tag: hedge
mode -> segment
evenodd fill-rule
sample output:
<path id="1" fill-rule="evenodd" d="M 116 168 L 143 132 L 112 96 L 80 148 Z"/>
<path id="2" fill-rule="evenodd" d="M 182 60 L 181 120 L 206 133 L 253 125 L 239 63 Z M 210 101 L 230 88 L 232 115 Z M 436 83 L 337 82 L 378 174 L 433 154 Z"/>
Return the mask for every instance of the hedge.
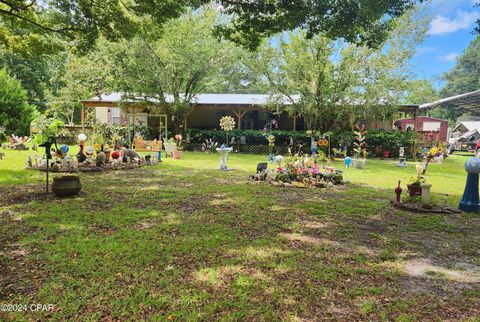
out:
<path id="1" fill-rule="evenodd" d="M 408 149 L 413 145 L 414 137 L 414 132 L 408 132 L 377 130 L 372 130 L 367 133 L 366 138 L 368 151 L 373 152 L 382 153 L 378 150 L 389 150 L 395 155 L 402 146 Z M 275 145 L 287 145 L 291 136 L 295 145 L 302 144 L 306 146 L 310 146 L 310 138 L 305 131 L 285 131 L 275 130 L 271 133 L 276 137 Z M 202 130 L 192 128 L 187 131 L 191 143 L 201 143 L 208 139 L 212 139 L 220 143 L 225 143 L 225 132 L 216 130 Z M 266 145 L 267 141 L 265 136 L 265 132 L 261 130 L 240 130 L 236 129 L 229 132 L 229 138 L 234 137 L 239 141 L 240 136 L 245 136 L 247 145 Z M 351 150 L 354 137 L 353 131 L 343 131 L 332 132 L 330 138 L 331 148 L 338 148 L 345 146 Z"/>

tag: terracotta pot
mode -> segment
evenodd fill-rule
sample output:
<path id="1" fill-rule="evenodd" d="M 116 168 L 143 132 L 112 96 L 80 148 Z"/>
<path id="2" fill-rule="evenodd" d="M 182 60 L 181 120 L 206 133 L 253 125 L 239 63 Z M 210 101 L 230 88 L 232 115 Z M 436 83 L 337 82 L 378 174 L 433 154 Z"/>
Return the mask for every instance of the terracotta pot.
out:
<path id="1" fill-rule="evenodd" d="M 419 196 L 423 195 L 422 194 L 422 187 L 419 185 L 414 185 L 408 184 L 407 186 L 409 193 L 410 197 Z"/>
<path id="2" fill-rule="evenodd" d="M 72 196 L 78 194 L 81 190 L 82 186 L 80 180 L 78 176 L 60 176 L 62 177 L 57 177 L 53 179 L 52 190 L 57 196 L 62 197 Z"/>
<path id="3" fill-rule="evenodd" d="M 179 150 L 175 151 L 172 153 L 174 159 L 181 159 L 182 155 L 182 151 L 177 151 Z"/>
<path id="4" fill-rule="evenodd" d="M 106 162 L 109 162 L 110 160 L 111 151 L 104 151 L 106 158 Z"/>
<path id="5" fill-rule="evenodd" d="M 383 157 L 385 158 L 389 158 L 390 156 L 390 154 L 391 152 L 387 150 L 384 150 L 383 153 Z"/>

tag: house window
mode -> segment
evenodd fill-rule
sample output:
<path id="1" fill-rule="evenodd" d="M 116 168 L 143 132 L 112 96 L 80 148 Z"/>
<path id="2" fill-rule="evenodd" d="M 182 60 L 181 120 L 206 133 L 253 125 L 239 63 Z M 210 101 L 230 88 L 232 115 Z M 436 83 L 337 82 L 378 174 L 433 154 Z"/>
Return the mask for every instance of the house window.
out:
<path id="1" fill-rule="evenodd" d="M 118 108 L 112 108 L 112 124 L 115 125 L 120 125 L 121 121 L 120 113 L 120 109 Z"/>
<path id="2" fill-rule="evenodd" d="M 424 122 L 423 125 L 423 131 L 440 131 L 441 123 L 442 122 Z"/>

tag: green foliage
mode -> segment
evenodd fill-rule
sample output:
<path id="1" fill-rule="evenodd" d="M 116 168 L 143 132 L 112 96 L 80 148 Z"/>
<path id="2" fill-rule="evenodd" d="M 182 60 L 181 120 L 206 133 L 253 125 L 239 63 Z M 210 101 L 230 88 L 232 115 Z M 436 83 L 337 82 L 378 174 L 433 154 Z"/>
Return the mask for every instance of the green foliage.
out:
<path id="1" fill-rule="evenodd" d="M 74 45 L 76 49 L 85 52 L 93 46 L 97 38 L 102 35 L 109 40 L 116 41 L 122 38 L 130 38 L 134 36 L 140 27 L 139 20 L 149 20 L 154 26 L 160 26 L 171 18 L 175 18 L 183 14 L 189 5 L 197 3 L 199 1 L 181 0 L 170 1 L 156 0 L 134 0 L 130 1 L 114 0 L 104 0 L 100 1 L 80 0 L 35 1 L 25 0 L 10 0 L 0 2 L 1 35 L 0 40 L 8 45 L 22 47 L 24 51 L 33 50 L 38 47 L 39 42 L 45 47 L 52 46 L 52 42 L 43 41 L 46 35 L 50 37 L 60 37 L 70 41 L 70 45 Z"/>
<path id="2" fill-rule="evenodd" d="M 196 94 L 207 91 L 217 83 L 221 74 L 225 79 L 229 76 L 223 73 L 228 70 L 236 71 L 227 67 L 236 62 L 239 55 L 239 49 L 229 42 L 219 40 L 211 34 L 217 19 L 215 10 L 205 10 L 198 12 L 191 12 L 179 19 L 166 23 L 161 38 L 153 41 L 138 37 L 131 42 L 123 42 L 117 45 L 111 44 L 112 48 L 111 54 L 114 65 L 111 71 L 116 89 L 128 94 L 123 98 L 137 101 L 149 105 L 151 109 L 169 114 L 176 133 L 180 133 L 180 127 L 191 107 L 190 102 L 194 100 Z M 167 95 L 171 95 L 172 102 L 167 104 Z"/>
<path id="3" fill-rule="evenodd" d="M 43 115 L 39 115 L 36 119 L 32 121 L 31 125 L 32 131 L 34 134 L 34 142 L 38 144 L 48 141 L 52 139 L 56 139 L 66 134 L 65 130 L 63 129 L 64 123 L 60 119 L 56 118 L 47 118 Z"/>
<path id="4" fill-rule="evenodd" d="M 480 36 L 477 36 L 469 45 L 463 53 L 457 60 L 456 64 L 451 71 L 447 72 L 444 76 L 446 83 L 440 92 L 443 98 L 444 97 L 452 96 L 478 90 L 480 87 Z"/>
<path id="5" fill-rule="evenodd" d="M 19 81 L 11 77 L 5 69 L 0 69 L 0 126 L 3 126 L 8 134 L 13 133 L 17 135 L 28 135 L 30 123 L 34 116 L 35 108 L 28 103 L 28 96 L 26 92 L 22 87 Z"/>
<path id="6" fill-rule="evenodd" d="M 427 80 L 413 80 L 406 83 L 406 88 L 407 94 L 403 102 L 406 104 L 423 104 L 427 103 L 432 102 L 440 98 L 438 94 L 436 89 L 433 87 L 432 83 Z"/>
<path id="7" fill-rule="evenodd" d="M 477 36 L 469 45 L 462 55 L 458 58 L 454 67 L 449 72 L 445 73 L 444 78 L 446 82 L 445 86 L 441 89 L 439 93 L 441 97 L 448 97 L 462 94 L 478 90 L 480 87 L 480 36 Z M 447 119 L 454 123 L 465 112 L 460 109 L 446 106 L 447 107 L 440 107 L 432 110 L 431 114 L 433 117 L 437 117 Z"/>
<path id="8" fill-rule="evenodd" d="M 396 25 L 392 19 L 402 15 L 416 3 L 422 1 L 410 0 L 398 1 L 394 0 L 378 1 L 367 0 L 347 1 L 320 0 L 316 1 L 306 1 L 302 0 L 286 1 L 257 0 L 253 5 L 251 1 L 220 1 L 226 13 L 231 14 L 234 18 L 230 26 L 218 26 L 219 31 L 231 39 L 251 48 L 256 48 L 260 44 L 261 38 L 285 31 L 301 28 L 307 31 L 306 35 L 310 38 L 317 34 L 322 33 L 332 39 L 344 39 L 350 42 L 379 48 L 388 36 L 389 31 Z"/>
<path id="9" fill-rule="evenodd" d="M 411 11 L 397 22 L 394 29 L 388 36 L 388 40 L 383 47 L 377 50 L 339 42 L 320 34 L 310 37 L 306 31 L 293 32 L 284 37 L 280 37 L 278 46 L 266 45 L 261 50 L 257 67 L 268 81 L 272 93 L 285 95 L 290 105 L 284 108 L 292 116 L 303 116 L 308 130 L 326 132 L 339 127 L 352 127 L 358 120 L 367 121 L 378 119 L 391 118 L 398 108 L 404 90 L 407 73 L 408 62 L 415 52 L 413 48 L 425 38 L 427 22 L 418 11 Z M 276 109 L 284 103 L 285 97 L 277 96 L 272 98 L 272 108 Z"/>

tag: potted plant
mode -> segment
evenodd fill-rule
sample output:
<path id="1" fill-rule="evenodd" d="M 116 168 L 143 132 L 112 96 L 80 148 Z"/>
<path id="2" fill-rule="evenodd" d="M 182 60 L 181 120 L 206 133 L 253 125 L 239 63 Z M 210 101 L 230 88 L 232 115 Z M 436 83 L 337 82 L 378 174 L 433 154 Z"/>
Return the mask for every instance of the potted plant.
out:
<path id="1" fill-rule="evenodd" d="M 384 151 L 383 149 L 383 158 L 387 158 L 386 159 L 390 157 L 390 153 L 391 153 L 390 151 L 385 149 Z"/>
<path id="2" fill-rule="evenodd" d="M 421 196 L 422 194 L 422 185 L 425 181 L 425 179 L 421 176 L 416 176 L 418 177 L 411 178 L 407 186 L 409 192 L 409 196 L 412 197 L 417 196 Z"/>
<path id="3" fill-rule="evenodd" d="M 366 149 L 366 136 L 365 125 L 363 124 L 361 125 L 355 125 L 355 129 L 354 134 L 355 134 L 354 145 L 355 158 L 354 162 L 354 166 L 359 169 L 364 169 L 366 161 L 367 150 Z"/>

